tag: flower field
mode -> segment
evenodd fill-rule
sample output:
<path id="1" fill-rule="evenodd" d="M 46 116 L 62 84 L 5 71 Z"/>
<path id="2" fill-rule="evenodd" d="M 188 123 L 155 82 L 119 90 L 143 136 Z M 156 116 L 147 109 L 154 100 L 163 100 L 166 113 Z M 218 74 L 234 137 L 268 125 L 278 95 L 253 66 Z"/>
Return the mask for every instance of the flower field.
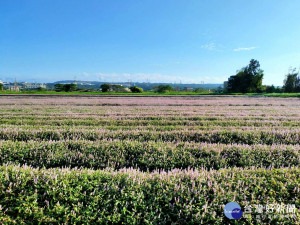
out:
<path id="1" fill-rule="evenodd" d="M 152 96 L 70 97 L 29 97 L 0 97 L 0 224 L 250 224 L 300 224 L 299 215 L 300 197 L 300 100 L 296 98 L 284 98 L 245 96 L 218 97 L 210 96 Z M 250 205 L 254 207 L 249 217 L 230 221 L 224 214 L 224 205 L 233 201 L 237 202 L 243 208 Z M 255 206 L 268 204 L 295 205 L 297 209 L 295 215 L 284 213 L 285 217 L 276 217 L 276 210 L 272 213 L 262 215 L 255 211 Z"/>

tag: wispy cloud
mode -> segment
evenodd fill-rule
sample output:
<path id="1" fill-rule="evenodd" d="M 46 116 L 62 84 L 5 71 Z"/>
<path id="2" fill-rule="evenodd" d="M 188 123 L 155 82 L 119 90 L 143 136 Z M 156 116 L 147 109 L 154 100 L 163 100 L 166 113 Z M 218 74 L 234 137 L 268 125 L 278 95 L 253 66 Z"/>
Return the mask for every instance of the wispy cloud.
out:
<path id="1" fill-rule="evenodd" d="M 201 48 L 211 51 L 216 49 L 216 44 L 214 42 L 210 42 L 210 43 L 205 44 L 201 46 Z"/>
<path id="2" fill-rule="evenodd" d="M 258 47 L 239 47 L 241 48 L 237 48 L 232 51 L 234 51 L 238 52 L 239 51 L 248 51 L 256 49 Z"/>

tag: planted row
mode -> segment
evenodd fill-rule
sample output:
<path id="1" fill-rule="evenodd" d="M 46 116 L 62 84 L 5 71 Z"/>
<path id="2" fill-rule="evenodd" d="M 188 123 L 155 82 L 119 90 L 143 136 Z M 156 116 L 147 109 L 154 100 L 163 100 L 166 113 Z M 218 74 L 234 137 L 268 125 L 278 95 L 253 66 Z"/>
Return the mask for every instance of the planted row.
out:
<path id="1" fill-rule="evenodd" d="M 216 118 L 217 120 L 212 121 L 206 120 L 201 121 L 187 120 L 170 120 L 166 119 L 162 120 L 146 120 L 142 119 L 138 120 L 132 120 L 127 118 L 116 120 L 99 119 L 65 118 L 59 118 L 53 119 L 47 118 L 37 118 L 33 115 L 31 119 L 25 118 L 16 118 L 0 119 L 0 123 L 7 126 L 10 125 L 16 125 L 39 126 L 92 126 L 135 126 L 133 127 L 142 126 L 174 126 L 178 127 L 183 126 L 189 126 L 187 127 L 195 126 L 212 127 L 217 126 L 228 127 L 226 126 L 263 127 L 284 127 L 282 128 L 291 127 L 299 127 L 300 125 L 299 120 L 290 121 L 264 120 L 242 120 L 236 119 L 228 120 L 223 120 Z"/>
<path id="2" fill-rule="evenodd" d="M 262 169 L 228 169 L 216 171 L 198 170 L 174 170 L 167 172 L 162 172 L 145 173 L 130 169 L 118 171 L 105 170 L 101 171 L 71 169 L 34 169 L 29 167 L 9 166 L 5 165 L 0 167 L 0 223 L 7 224 L 43 224 L 47 223 L 58 224 L 169 224 L 263 224 L 297 224 L 299 220 L 299 211 L 294 212 L 293 217 L 285 218 L 271 218 L 272 214 L 267 214 L 261 221 L 256 218 L 255 213 L 251 214 L 253 218 L 243 218 L 236 221 L 227 219 L 224 215 L 224 205 L 232 201 L 238 202 L 244 211 L 245 206 L 261 204 L 293 204 L 298 208 L 300 203 L 298 198 L 300 194 L 300 170 L 296 168 L 285 168 L 268 170 Z"/>
<path id="3" fill-rule="evenodd" d="M 89 140 L 93 141 L 98 140 L 110 140 L 114 139 L 125 140 L 152 141 L 177 142 L 179 141 L 186 142 L 198 142 L 221 143 L 228 144 L 232 143 L 247 144 L 266 144 L 270 145 L 275 144 L 300 144 L 300 136 L 298 130 L 281 130 L 259 131 L 222 130 L 200 131 L 189 130 L 171 131 L 166 131 L 162 132 L 158 131 L 136 130 L 121 130 L 111 131 L 104 129 L 96 129 L 92 130 L 76 129 L 44 130 L 28 130 L 3 128 L 5 129 L 0 130 L 0 139 L 4 140 L 21 141 L 38 140 L 36 141 L 47 140 Z"/>
<path id="4" fill-rule="evenodd" d="M 0 142 L 0 164 L 12 162 L 19 164 L 25 164 L 37 167 L 82 167 L 94 169 L 102 169 L 108 167 L 119 169 L 129 167 L 138 168 L 143 171 L 152 171 L 158 169 L 170 170 L 176 168 L 201 168 L 216 169 L 228 167 L 277 167 L 296 166 L 300 164 L 300 146 L 282 145 L 240 145 L 236 144 L 232 145 L 199 143 L 182 143 L 144 142 L 115 140 L 113 141 L 99 141 L 95 142 L 87 141 L 64 141 L 36 142 L 32 141 L 26 142 L 22 142 L 4 141 Z"/>

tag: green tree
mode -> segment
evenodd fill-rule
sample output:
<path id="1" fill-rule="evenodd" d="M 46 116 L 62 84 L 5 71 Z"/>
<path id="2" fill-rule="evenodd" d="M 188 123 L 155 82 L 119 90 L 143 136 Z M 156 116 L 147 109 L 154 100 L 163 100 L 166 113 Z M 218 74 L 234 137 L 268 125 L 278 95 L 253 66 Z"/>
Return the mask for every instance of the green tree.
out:
<path id="1" fill-rule="evenodd" d="M 47 89 L 40 87 L 39 88 L 38 86 L 37 91 L 45 91 Z"/>
<path id="2" fill-rule="evenodd" d="M 263 75 L 263 70 L 260 69 L 260 65 L 258 60 L 251 59 L 249 65 L 245 67 L 238 71 L 236 75 L 231 77 L 228 82 L 228 92 L 240 92 L 244 93 L 251 92 L 262 92 L 263 89 L 262 84 Z"/>
<path id="3" fill-rule="evenodd" d="M 70 92 L 78 90 L 77 89 L 77 85 L 73 83 L 71 84 L 67 84 L 63 85 L 63 90 L 66 92 Z"/>
<path id="4" fill-rule="evenodd" d="M 162 93 L 164 93 L 173 91 L 173 87 L 169 85 L 160 85 L 156 87 L 155 88 L 155 92 Z"/>
<path id="5" fill-rule="evenodd" d="M 299 73 L 297 71 L 296 73 L 296 68 L 290 68 L 289 72 L 286 76 L 283 87 L 284 92 L 289 93 L 300 91 L 300 78 L 298 77 Z"/>
<path id="6" fill-rule="evenodd" d="M 77 85 L 72 83 L 73 84 L 55 84 L 54 87 L 55 91 L 58 92 L 64 91 L 67 92 L 71 92 L 77 90 Z"/>
<path id="7" fill-rule="evenodd" d="M 4 86 L 3 83 L 0 83 L 0 91 L 4 90 Z"/>
<path id="8" fill-rule="evenodd" d="M 115 85 L 111 85 L 111 89 L 115 92 L 126 92 L 124 87 L 121 85 L 113 84 Z"/>
<path id="9" fill-rule="evenodd" d="M 295 92 L 296 92 L 300 93 L 300 77 L 298 72 L 298 75 L 296 79 L 296 86 L 295 84 L 296 88 L 295 86 Z"/>
<path id="10" fill-rule="evenodd" d="M 266 86 L 266 93 L 275 93 L 276 91 L 276 87 L 275 89 L 274 85 L 270 85 L 272 86 Z"/>
<path id="11" fill-rule="evenodd" d="M 105 83 L 106 84 L 102 84 L 100 87 L 103 93 L 104 92 L 108 92 L 110 88 L 110 85 Z"/>
<path id="12" fill-rule="evenodd" d="M 143 91 L 143 89 L 139 87 L 135 86 L 128 88 L 130 89 L 132 93 L 142 93 Z"/>
<path id="13" fill-rule="evenodd" d="M 228 82 L 228 92 L 246 92 L 247 87 L 247 83 L 245 81 L 245 76 L 244 69 L 246 68 L 244 68 L 237 72 L 238 73 L 234 76 L 231 76 Z"/>
<path id="14" fill-rule="evenodd" d="M 55 84 L 54 87 L 54 89 L 56 92 L 60 92 L 64 90 L 64 85 L 62 84 Z"/>

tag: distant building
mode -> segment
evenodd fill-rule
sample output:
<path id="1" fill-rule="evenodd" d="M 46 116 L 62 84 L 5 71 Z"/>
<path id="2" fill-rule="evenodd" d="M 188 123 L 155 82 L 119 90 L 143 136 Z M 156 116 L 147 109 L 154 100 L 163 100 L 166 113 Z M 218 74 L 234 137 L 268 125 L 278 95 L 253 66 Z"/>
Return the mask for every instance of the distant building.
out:
<path id="1" fill-rule="evenodd" d="M 13 83 L 5 83 L 4 86 L 5 84 L 5 89 L 11 91 L 19 92 L 20 90 L 20 89 L 17 82 L 16 81 Z"/>
<path id="2" fill-rule="evenodd" d="M 25 90 L 26 89 L 35 89 L 42 88 L 46 89 L 47 88 L 46 84 L 42 83 L 25 83 L 23 85 Z"/>
<path id="3" fill-rule="evenodd" d="M 13 91 L 18 92 L 20 91 L 20 88 L 17 86 L 13 85 L 9 85 L 8 88 L 9 91 Z"/>

